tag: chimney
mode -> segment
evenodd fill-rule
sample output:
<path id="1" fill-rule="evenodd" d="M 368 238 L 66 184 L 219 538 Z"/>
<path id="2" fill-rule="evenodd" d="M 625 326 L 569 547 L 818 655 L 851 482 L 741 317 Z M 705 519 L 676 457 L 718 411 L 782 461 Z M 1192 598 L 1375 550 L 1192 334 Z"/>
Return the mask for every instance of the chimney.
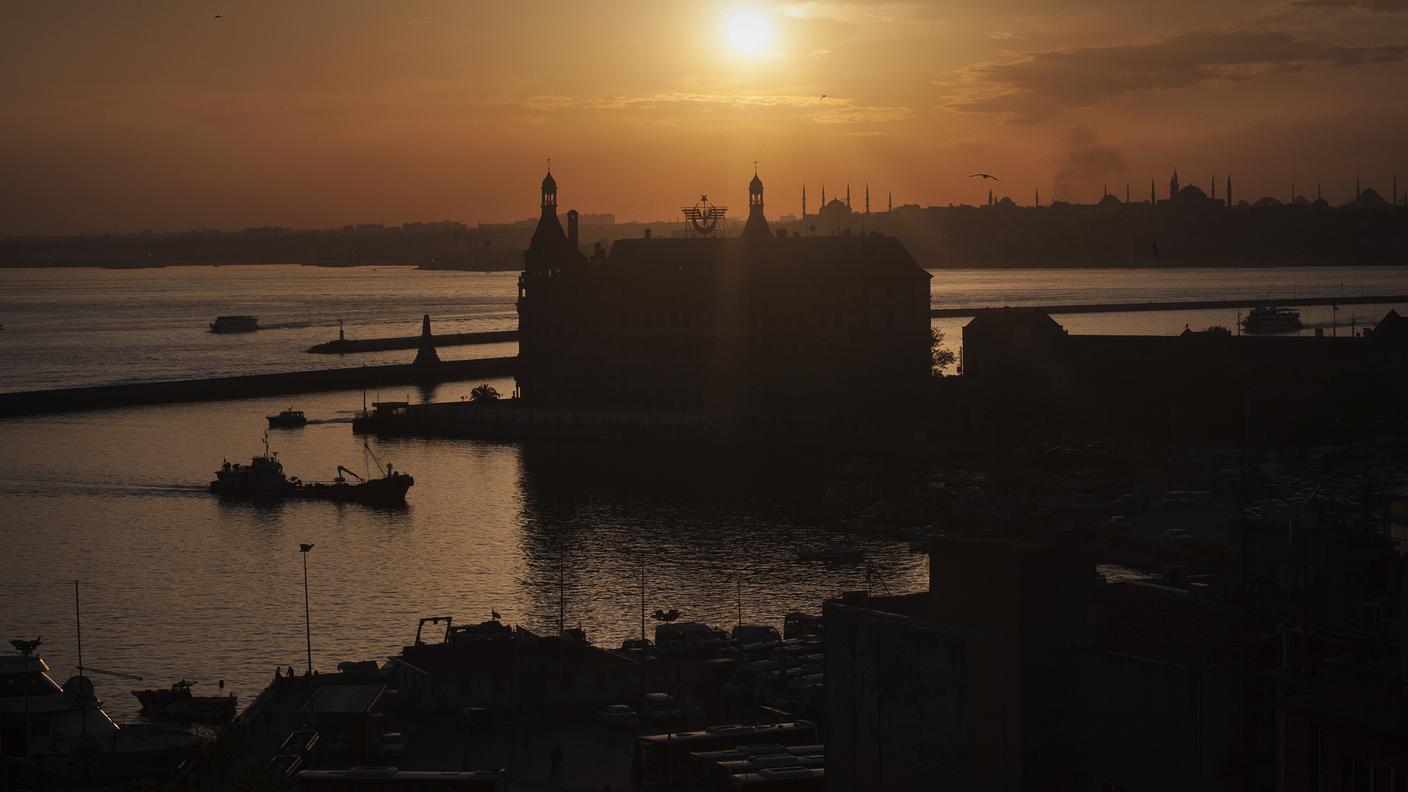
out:
<path id="1" fill-rule="evenodd" d="M 575 209 L 567 211 L 568 223 L 568 242 L 572 250 L 579 251 L 578 218 L 578 213 Z"/>

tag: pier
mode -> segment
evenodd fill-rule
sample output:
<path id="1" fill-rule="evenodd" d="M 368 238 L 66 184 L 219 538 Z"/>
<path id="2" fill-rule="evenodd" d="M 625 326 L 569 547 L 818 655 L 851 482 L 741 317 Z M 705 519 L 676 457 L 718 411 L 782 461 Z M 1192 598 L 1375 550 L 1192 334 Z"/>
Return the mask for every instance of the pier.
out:
<path id="1" fill-rule="evenodd" d="M 288 394 L 412 384 L 427 384 L 469 379 L 511 376 L 515 371 L 516 357 L 499 357 L 441 362 L 430 365 L 399 364 L 278 373 L 14 392 L 0 394 L 0 418 L 139 405 L 249 398 Z"/>
<path id="2" fill-rule="evenodd" d="M 1408 303 L 1408 295 L 1357 295 L 1264 299 L 1195 300 L 1185 301 L 1077 304 L 1026 306 L 1011 306 L 1031 309 L 1052 314 L 1107 313 L 1252 308 L 1265 305 L 1289 307 L 1338 305 L 1385 304 Z M 1010 306 L 977 306 L 976 307 L 932 308 L 929 315 L 933 318 L 973 317 L 978 311 Z"/>
<path id="3" fill-rule="evenodd" d="M 309 353 L 320 354 L 350 354 L 418 348 L 424 341 L 423 335 L 364 339 L 339 339 L 315 345 L 305 350 Z M 497 343 L 504 342 L 517 342 L 519 334 L 517 330 L 460 333 L 431 336 L 431 344 L 437 348 L 442 347 Z"/>

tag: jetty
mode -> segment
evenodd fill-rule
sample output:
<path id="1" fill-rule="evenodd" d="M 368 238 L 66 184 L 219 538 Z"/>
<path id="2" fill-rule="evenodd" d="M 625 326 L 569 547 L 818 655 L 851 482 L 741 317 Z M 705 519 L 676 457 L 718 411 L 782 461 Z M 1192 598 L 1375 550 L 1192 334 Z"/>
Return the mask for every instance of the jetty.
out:
<path id="1" fill-rule="evenodd" d="M 309 347 L 305 352 L 317 354 L 350 354 L 419 348 L 425 340 L 422 335 L 413 336 L 355 339 L 340 338 Z M 474 345 L 518 341 L 519 335 L 518 330 L 505 330 L 459 333 L 430 336 L 434 347 Z"/>
<path id="2" fill-rule="evenodd" d="M 412 384 L 432 384 L 452 381 L 511 376 L 516 368 L 516 356 L 436 362 L 428 365 L 401 364 L 151 382 L 0 393 L 0 418 L 141 405 L 251 398 L 267 396 Z"/>
<path id="3" fill-rule="evenodd" d="M 930 316 L 936 318 L 969 317 L 981 311 L 1005 307 L 1028 308 L 1050 314 L 1111 313 L 1134 312 L 1252 308 L 1265 305 L 1294 306 L 1357 305 L 1366 304 L 1391 305 L 1408 303 L 1408 295 L 1357 295 L 1250 299 L 1204 300 L 1114 303 L 1019 306 L 978 306 L 931 309 Z"/>

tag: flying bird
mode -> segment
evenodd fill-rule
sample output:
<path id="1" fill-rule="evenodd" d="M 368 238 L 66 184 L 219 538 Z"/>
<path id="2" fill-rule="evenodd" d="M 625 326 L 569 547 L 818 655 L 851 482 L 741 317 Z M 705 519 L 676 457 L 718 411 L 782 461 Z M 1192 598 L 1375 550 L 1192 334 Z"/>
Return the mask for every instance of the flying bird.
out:
<path id="1" fill-rule="evenodd" d="M 221 19 L 223 15 L 217 14 L 213 16 L 213 19 Z"/>
<path id="2" fill-rule="evenodd" d="M 491 609 L 491 616 L 494 621 L 497 621 L 501 619 L 501 615 L 495 609 Z"/>
<path id="3" fill-rule="evenodd" d="M 986 180 L 991 180 L 1001 182 L 1001 180 L 991 174 L 985 173 L 979 173 L 971 174 L 970 178 L 980 177 Z"/>
<path id="4" fill-rule="evenodd" d="M 826 94 L 822 94 L 819 99 L 823 99 L 827 98 L 828 95 Z"/>

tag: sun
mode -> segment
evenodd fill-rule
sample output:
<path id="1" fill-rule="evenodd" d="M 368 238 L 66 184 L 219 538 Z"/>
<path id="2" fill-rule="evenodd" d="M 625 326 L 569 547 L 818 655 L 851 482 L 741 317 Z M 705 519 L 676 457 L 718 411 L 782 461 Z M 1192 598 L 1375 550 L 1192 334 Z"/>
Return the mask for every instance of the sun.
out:
<path id="1" fill-rule="evenodd" d="M 767 21 L 762 14 L 754 10 L 739 10 L 729 19 L 728 30 L 729 41 L 735 51 L 745 54 L 756 54 L 762 51 L 769 39 L 770 29 Z"/>

